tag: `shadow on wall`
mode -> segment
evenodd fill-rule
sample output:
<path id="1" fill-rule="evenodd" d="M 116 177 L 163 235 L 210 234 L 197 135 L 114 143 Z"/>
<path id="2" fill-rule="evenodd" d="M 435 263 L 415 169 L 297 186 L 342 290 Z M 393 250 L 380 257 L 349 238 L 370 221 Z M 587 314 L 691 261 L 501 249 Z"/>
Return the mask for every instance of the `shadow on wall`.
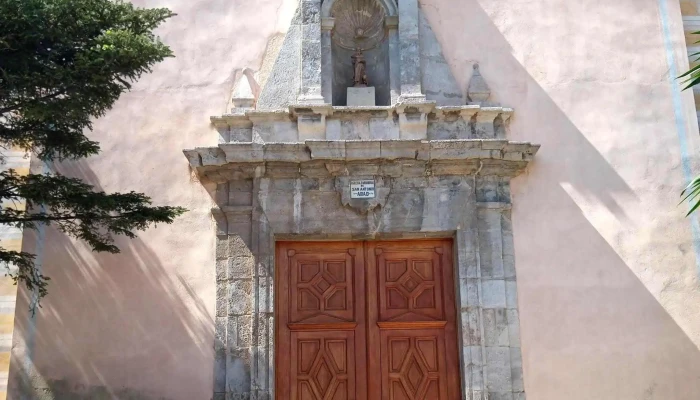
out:
<path id="1" fill-rule="evenodd" d="M 634 265 L 628 265 L 588 219 L 570 193 L 604 206 L 614 223 L 634 229 L 638 227 L 626 210 L 641 208 L 639 197 L 617 171 L 627 167 L 626 176 L 634 173 L 625 162 L 643 160 L 648 163 L 634 165 L 640 172 L 632 177 L 663 181 L 654 175 L 654 165 L 667 165 L 677 145 L 674 135 L 667 135 L 659 121 L 669 120 L 670 104 L 649 105 L 649 99 L 668 98 L 667 77 L 653 71 L 644 76 L 632 68 L 640 54 L 612 57 L 609 61 L 623 64 L 613 73 L 604 74 L 601 69 L 610 68 L 598 51 L 611 44 L 586 33 L 598 24 L 622 30 L 634 25 L 641 33 L 621 32 L 626 37 L 648 36 L 648 19 L 629 17 L 641 13 L 655 13 L 656 2 L 649 1 L 640 12 L 638 2 L 626 1 L 588 5 L 554 6 L 555 1 L 509 2 L 466 0 L 457 7 L 449 0 L 421 0 L 421 6 L 437 36 L 449 65 L 462 88 L 467 88 L 473 62 L 480 62 L 482 74 L 492 88 L 492 100 L 515 109 L 508 139 L 543 144 L 527 173 L 514 181 L 514 231 L 526 396 L 538 400 L 573 399 L 678 400 L 696 398 L 700 390 L 700 350 L 634 273 Z M 555 80 L 544 89 L 514 54 L 514 49 L 504 33 L 519 40 L 517 50 L 529 69 L 537 72 L 539 81 Z M 598 144 L 603 130 L 612 149 L 606 159 L 588 139 L 594 136 Z M 646 262 L 663 271 L 664 256 L 672 250 L 664 241 L 665 249 Z M 555 40 L 562 26 L 568 27 L 573 42 L 562 43 Z M 568 26 L 563 12 L 568 6 L 578 13 Z M 677 247 L 679 259 L 692 250 L 690 242 Z M 655 200 L 671 187 L 654 187 Z M 627 82 L 610 88 L 611 75 Z M 661 220 L 653 229 L 670 229 Z M 576 51 L 562 52 L 561 47 L 577 46 Z M 665 61 L 662 51 L 650 55 Z M 667 143 L 658 138 L 666 136 L 674 140 Z M 673 211 L 677 204 L 662 204 Z M 553 97 L 568 108 L 563 111 Z M 586 136 L 576 125 L 586 127 Z M 481 4 L 490 6 L 491 16 Z"/>
<path id="2" fill-rule="evenodd" d="M 211 393 L 211 372 L 197 367 L 210 364 L 213 357 L 213 321 L 201 299 L 183 277 L 165 268 L 156 255 L 141 238 L 130 240 L 119 236 L 116 242 L 122 252 L 116 255 L 92 253 L 87 247 L 70 239 L 50 226 L 46 231 L 43 259 L 45 274 L 51 278 L 49 292 L 33 322 L 27 312 L 29 293 L 22 287 L 18 297 L 15 327 L 15 337 L 8 392 L 10 399 L 128 399 L 132 400 L 163 399 L 195 399 Z M 100 189 L 97 178 L 83 161 L 60 165 L 60 173 L 81 178 Z M 37 233 L 25 233 L 25 251 L 35 251 Z M 174 383 L 175 393 L 154 392 L 136 388 L 169 387 L 168 382 Z M 61 376 L 52 376 L 57 370 Z"/>

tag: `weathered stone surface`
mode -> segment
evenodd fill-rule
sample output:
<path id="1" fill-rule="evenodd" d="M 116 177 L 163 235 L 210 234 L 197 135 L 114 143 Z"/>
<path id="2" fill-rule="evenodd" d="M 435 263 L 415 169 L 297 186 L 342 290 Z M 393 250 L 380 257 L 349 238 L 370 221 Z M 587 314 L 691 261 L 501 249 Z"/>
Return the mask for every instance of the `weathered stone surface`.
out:
<path id="1" fill-rule="evenodd" d="M 229 306 L 228 312 L 230 316 L 246 315 L 251 313 L 252 309 L 252 281 L 248 280 L 236 280 L 229 283 L 227 298 Z"/>
<path id="2" fill-rule="evenodd" d="M 502 308 L 483 308 L 484 342 L 485 346 L 504 347 L 509 347 L 509 327 L 506 309 Z"/>
<path id="3" fill-rule="evenodd" d="M 454 77 L 442 53 L 442 48 L 424 14 L 419 7 L 419 29 L 421 46 L 420 47 L 421 56 L 420 61 L 423 78 L 422 83 L 423 85 L 422 90 L 426 95 L 426 99 L 430 101 L 436 101 L 438 105 L 452 105 L 457 106 L 465 104 L 465 100 L 463 96 L 461 88 Z"/>
<path id="4" fill-rule="evenodd" d="M 376 95 L 374 87 L 348 87 L 347 90 L 347 106 L 353 107 L 354 106 L 376 106 Z"/>
<path id="5" fill-rule="evenodd" d="M 510 214 L 509 169 L 522 168 L 525 164 L 512 167 L 499 158 L 505 148 L 523 154 L 536 150 L 536 146 L 499 140 L 311 140 L 303 142 L 225 145 L 229 154 L 243 154 L 243 149 L 256 149 L 258 153 L 248 157 L 249 162 L 233 162 L 226 165 L 226 179 L 218 187 L 225 196 L 217 196 L 217 201 L 228 203 L 217 208 L 225 219 L 230 239 L 217 241 L 217 322 L 227 321 L 225 367 L 226 384 L 237 384 L 236 388 L 226 387 L 228 397 L 267 396 L 274 385 L 274 322 L 274 240 L 300 238 L 317 240 L 340 239 L 362 239 L 454 236 L 459 288 L 459 318 L 464 367 L 464 384 L 471 399 L 489 396 L 513 397 L 522 392 L 522 362 L 519 355 L 519 324 Z M 350 199 L 349 182 L 354 179 L 375 179 L 377 197 L 370 200 Z M 362 135 L 371 135 L 369 127 L 373 118 L 389 121 L 388 116 L 366 117 L 372 113 L 387 113 L 385 109 L 369 110 L 359 119 L 347 119 L 348 125 Z M 307 111 L 297 110 L 298 116 Z"/>
<path id="6" fill-rule="evenodd" d="M 301 58 L 299 54 L 301 44 L 302 32 L 302 28 L 300 24 L 293 24 L 289 28 L 275 60 L 274 65 L 266 84 L 262 89 L 256 105 L 258 110 L 271 110 L 284 108 L 296 102 L 296 97 L 299 92 L 301 85 Z"/>
<path id="7" fill-rule="evenodd" d="M 510 348 L 506 347 L 485 347 L 486 361 L 485 367 L 487 380 L 487 388 L 489 392 L 512 392 L 512 382 L 510 354 Z"/>
<path id="8" fill-rule="evenodd" d="M 482 306 L 488 308 L 506 308 L 506 289 L 505 281 L 501 279 L 486 279 L 482 281 Z"/>

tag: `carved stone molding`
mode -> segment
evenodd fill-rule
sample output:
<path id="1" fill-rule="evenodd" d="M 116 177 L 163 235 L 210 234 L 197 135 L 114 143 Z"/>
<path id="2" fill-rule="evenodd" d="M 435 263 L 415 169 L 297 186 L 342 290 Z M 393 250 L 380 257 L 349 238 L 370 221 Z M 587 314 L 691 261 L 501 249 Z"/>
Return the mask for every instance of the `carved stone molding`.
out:
<path id="1" fill-rule="evenodd" d="M 479 171 L 482 175 L 515 176 L 523 171 L 539 149 L 539 144 L 495 140 L 484 140 L 407 141 L 401 140 L 371 141 L 310 141 L 295 143 L 228 143 L 209 148 L 200 148 L 184 151 L 192 167 L 201 177 L 216 182 L 226 181 L 237 177 L 253 177 L 261 175 L 277 175 L 281 169 L 285 175 L 303 176 L 312 173 L 333 176 L 348 175 L 353 168 L 361 165 L 377 171 L 373 175 L 385 174 L 392 175 L 393 170 L 400 170 L 402 174 L 418 174 L 422 175 L 445 174 L 472 175 Z"/>
<path id="2" fill-rule="evenodd" d="M 361 140 L 384 139 L 505 139 L 509 122 L 514 110 L 506 107 L 473 105 L 455 106 L 437 106 L 432 101 L 422 103 L 399 103 L 393 106 L 355 107 L 336 107 L 324 104 L 316 105 L 293 106 L 285 110 L 262 111 L 250 110 L 241 110 L 237 113 L 211 117 L 211 121 L 222 137 L 221 143 L 234 142 L 302 142 L 308 140 Z"/>

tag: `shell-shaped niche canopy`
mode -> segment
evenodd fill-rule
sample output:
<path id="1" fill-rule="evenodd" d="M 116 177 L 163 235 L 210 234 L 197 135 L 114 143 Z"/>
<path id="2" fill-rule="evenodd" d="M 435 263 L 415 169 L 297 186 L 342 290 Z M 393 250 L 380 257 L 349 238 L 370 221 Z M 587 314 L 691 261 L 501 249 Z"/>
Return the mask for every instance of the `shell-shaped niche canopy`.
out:
<path id="1" fill-rule="evenodd" d="M 332 36 L 334 43 L 343 48 L 350 50 L 360 50 L 365 51 L 370 50 L 378 46 L 386 38 L 386 32 L 384 24 L 386 11 L 382 5 L 376 0 L 338 0 L 332 5 L 331 14 L 335 21 L 335 25 Z"/>

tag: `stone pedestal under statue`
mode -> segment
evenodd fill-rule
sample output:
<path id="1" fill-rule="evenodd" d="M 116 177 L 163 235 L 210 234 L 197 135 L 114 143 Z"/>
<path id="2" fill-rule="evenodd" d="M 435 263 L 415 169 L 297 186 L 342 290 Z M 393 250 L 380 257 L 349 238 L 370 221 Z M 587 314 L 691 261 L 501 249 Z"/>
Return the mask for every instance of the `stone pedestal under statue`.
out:
<path id="1" fill-rule="evenodd" d="M 376 102 L 375 87 L 351 87 L 347 89 L 347 106 L 375 106 Z"/>

